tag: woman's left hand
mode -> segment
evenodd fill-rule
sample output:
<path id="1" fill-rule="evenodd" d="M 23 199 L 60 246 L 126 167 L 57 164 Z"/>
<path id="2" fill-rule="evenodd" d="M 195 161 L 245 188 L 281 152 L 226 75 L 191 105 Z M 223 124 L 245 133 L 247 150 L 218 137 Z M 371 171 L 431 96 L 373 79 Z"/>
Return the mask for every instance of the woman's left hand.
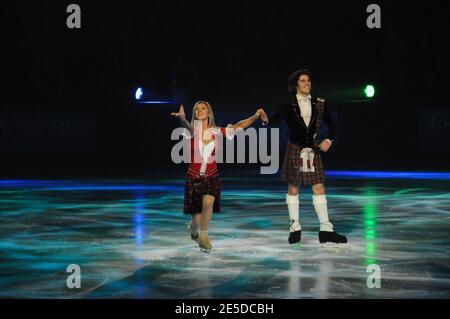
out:
<path id="1" fill-rule="evenodd" d="M 180 119 L 180 120 L 184 120 L 186 117 L 183 105 L 181 105 L 178 112 L 173 112 L 172 111 L 171 116 L 174 116 Z"/>

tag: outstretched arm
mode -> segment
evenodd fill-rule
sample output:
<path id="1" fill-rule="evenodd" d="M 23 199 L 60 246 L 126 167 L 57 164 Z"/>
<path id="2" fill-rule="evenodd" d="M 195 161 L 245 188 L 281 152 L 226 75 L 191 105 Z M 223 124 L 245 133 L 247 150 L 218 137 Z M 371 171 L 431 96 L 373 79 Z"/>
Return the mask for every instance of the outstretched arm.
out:
<path id="1" fill-rule="evenodd" d="M 276 112 L 274 115 L 269 118 L 264 110 L 261 110 L 261 119 L 264 125 L 274 126 L 278 124 L 286 118 L 288 111 L 286 105 L 282 105 Z"/>
<path id="2" fill-rule="evenodd" d="M 186 117 L 183 105 L 181 105 L 179 110 L 180 111 L 171 113 L 171 116 L 174 116 L 178 118 L 180 122 L 181 125 L 186 128 L 192 133 L 193 132 L 193 128 L 191 124 L 186 119 Z"/>
<path id="3" fill-rule="evenodd" d="M 261 108 L 257 110 L 257 111 L 254 115 L 246 119 L 242 120 L 235 124 L 230 126 L 229 128 L 237 129 L 239 128 L 244 129 L 250 126 L 258 119 L 259 119 L 262 113 L 263 112 Z"/>

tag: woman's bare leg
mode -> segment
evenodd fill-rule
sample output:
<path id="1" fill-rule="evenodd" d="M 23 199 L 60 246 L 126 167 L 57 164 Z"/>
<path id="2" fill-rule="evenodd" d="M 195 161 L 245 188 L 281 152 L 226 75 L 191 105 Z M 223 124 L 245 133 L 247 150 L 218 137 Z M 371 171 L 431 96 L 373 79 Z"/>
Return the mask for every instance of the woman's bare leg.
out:
<path id="1" fill-rule="evenodd" d="M 194 226 L 200 226 L 201 222 L 201 215 L 202 217 L 201 213 L 197 213 L 192 215 L 191 225 Z"/>
<path id="2" fill-rule="evenodd" d="M 201 218 L 202 214 L 200 213 L 195 213 L 197 214 L 193 214 L 192 217 L 191 221 L 189 224 L 190 231 L 192 235 L 196 236 L 197 233 L 201 223 Z"/>
<path id="3" fill-rule="evenodd" d="M 201 216 L 201 223 L 200 230 L 198 238 L 198 242 L 201 249 L 207 252 L 211 250 L 212 246 L 209 240 L 207 231 L 212 217 L 213 205 L 214 201 L 214 197 L 210 195 L 203 195 L 203 208 Z"/>
<path id="4" fill-rule="evenodd" d="M 204 195 L 203 198 L 203 205 L 202 210 L 200 227 L 202 231 L 207 231 L 212 217 L 213 206 L 215 198 L 213 196 L 209 195 Z"/>

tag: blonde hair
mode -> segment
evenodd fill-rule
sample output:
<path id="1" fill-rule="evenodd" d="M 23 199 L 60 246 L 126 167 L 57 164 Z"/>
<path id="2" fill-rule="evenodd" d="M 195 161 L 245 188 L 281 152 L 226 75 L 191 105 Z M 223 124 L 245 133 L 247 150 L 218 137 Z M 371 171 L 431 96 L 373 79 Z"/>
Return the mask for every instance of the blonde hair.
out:
<path id="1" fill-rule="evenodd" d="M 195 117 L 195 113 L 196 107 L 200 104 L 204 104 L 207 106 L 208 112 L 208 126 L 209 128 L 214 127 L 212 128 L 216 127 L 215 121 L 214 119 L 214 115 L 212 107 L 209 102 L 203 101 L 197 101 L 194 106 L 192 110 L 192 114 L 191 125 L 194 126 Z"/>

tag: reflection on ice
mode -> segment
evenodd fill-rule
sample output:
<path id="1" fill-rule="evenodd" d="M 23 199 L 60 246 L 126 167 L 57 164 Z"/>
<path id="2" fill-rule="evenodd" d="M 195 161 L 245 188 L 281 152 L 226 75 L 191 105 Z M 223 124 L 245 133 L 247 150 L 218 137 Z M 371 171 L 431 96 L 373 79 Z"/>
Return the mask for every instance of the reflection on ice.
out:
<path id="1" fill-rule="evenodd" d="M 320 248 L 317 236 L 318 226 L 311 202 L 311 195 L 306 191 L 300 195 L 300 213 L 303 229 L 301 248 L 296 251 L 287 244 L 288 218 L 283 199 L 285 192 L 284 185 L 270 186 L 247 178 L 244 184 L 238 180 L 224 182 L 222 205 L 223 213 L 215 215 L 209 232 L 214 246 L 211 254 L 203 254 L 186 233 L 186 216 L 182 215 L 182 186 L 171 181 L 85 181 L 2 183 L 0 190 L 0 297 L 63 298 L 397 298 L 450 298 L 449 216 L 450 198 L 448 181 L 374 180 L 330 180 L 327 187 L 330 216 L 338 231 L 348 236 L 349 245 L 337 248 Z M 82 289 L 69 290 L 65 285 L 67 274 L 65 270 L 68 264 L 79 264 L 82 274 Z M 367 288 L 367 268 L 372 263 L 381 267 L 381 289 Z"/>

